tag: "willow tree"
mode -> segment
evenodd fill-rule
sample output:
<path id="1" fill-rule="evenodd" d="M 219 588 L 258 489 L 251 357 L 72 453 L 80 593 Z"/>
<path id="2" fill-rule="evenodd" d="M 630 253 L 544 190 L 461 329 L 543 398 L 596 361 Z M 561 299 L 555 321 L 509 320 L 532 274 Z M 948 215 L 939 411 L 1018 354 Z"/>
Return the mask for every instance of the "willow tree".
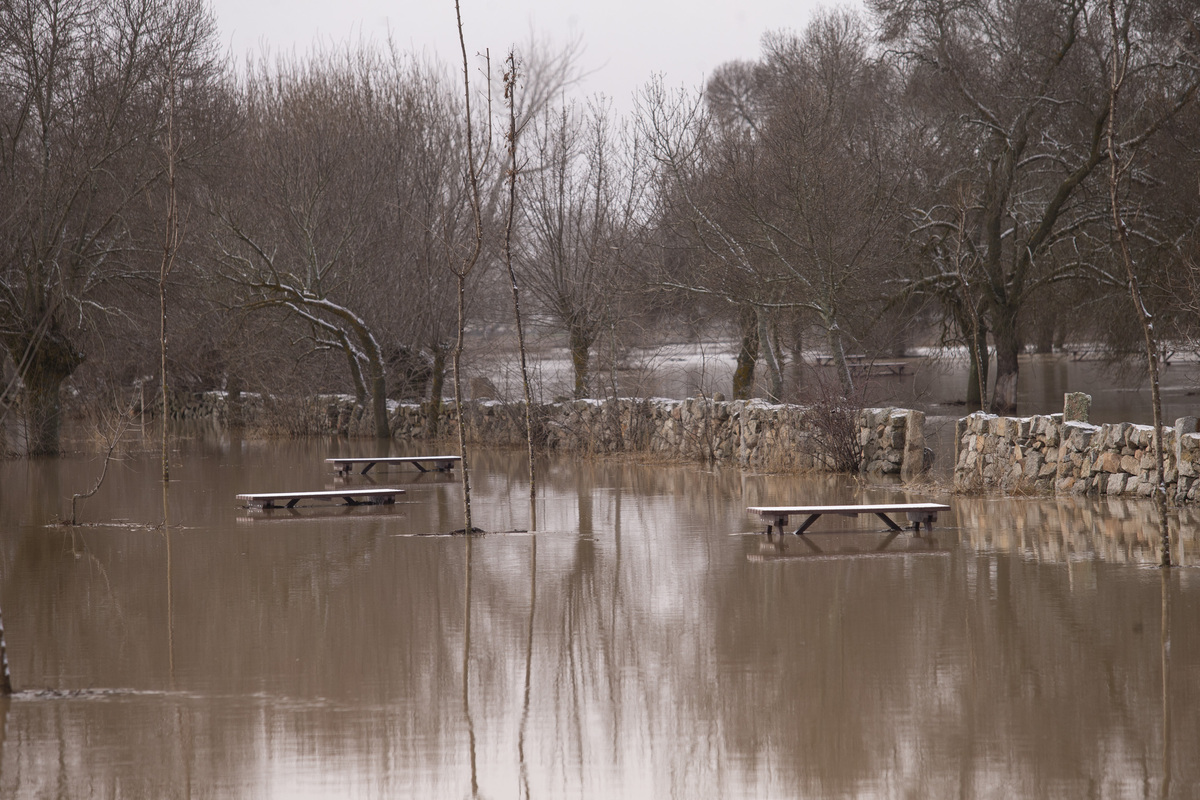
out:
<path id="1" fill-rule="evenodd" d="M 586 104 L 568 103 L 533 120 L 529 133 L 531 156 L 525 166 L 517 259 L 520 276 L 545 318 L 566 335 L 574 379 L 574 398 L 590 397 L 591 350 L 601 332 L 609 329 L 617 314 L 623 256 L 640 213 L 644 189 L 637 152 L 614 123 L 609 104 L 600 98 Z"/>

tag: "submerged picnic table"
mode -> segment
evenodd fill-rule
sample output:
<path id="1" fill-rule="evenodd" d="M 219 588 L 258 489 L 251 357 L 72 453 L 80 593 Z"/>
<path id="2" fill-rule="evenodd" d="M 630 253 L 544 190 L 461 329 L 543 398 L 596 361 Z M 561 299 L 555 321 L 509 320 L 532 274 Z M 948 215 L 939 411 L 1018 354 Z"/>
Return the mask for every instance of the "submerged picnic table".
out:
<path id="1" fill-rule="evenodd" d="M 325 459 L 326 463 L 333 463 L 338 473 L 342 475 L 348 475 L 358 465 L 364 465 L 359 474 L 364 475 L 376 465 L 411 464 L 422 472 L 435 471 L 449 471 L 461 460 L 460 456 L 443 456 L 391 457 L 338 457 Z"/>
<path id="2" fill-rule="evenodd" d="M 245 493 L 237 495 L 237 499 L 245 501 L 252 508 L 270 509 L 278 507 L 294 508 L 301 499 L 325 500 L 341 498 L 345 505 L 358 505 L 391 504 L 395 502 L 396 494 L 404 494 L 404 489 L 393 487 L 347 487 L 343 489 L 330 490 L 260 493 Z"/>
<path id="3" fill-rule="evenodd" d="M 800 536 L 822 515 L 856 516 L 860 514 L 875 514 L 893 531 L 904 530 L 888 515 L 904 513 L 914 525 L 914 530 L 919 531 L 923 522 L 928 530 L 932 530 L 932 523 L 937 520 L 937 512 L 950 510 L 948 505 L 933 503 L 908 503 L 903 504 L 878 504 L 811 506 L 762 506 L 748 507 L 746 511 L 759 517 L 767 523 L 767 533 L 771 534 L 773 526 L 782 534 L 788 526 L 789 517 L 795 515 L 807 515 L 807 519 L 792 533 Z"/>

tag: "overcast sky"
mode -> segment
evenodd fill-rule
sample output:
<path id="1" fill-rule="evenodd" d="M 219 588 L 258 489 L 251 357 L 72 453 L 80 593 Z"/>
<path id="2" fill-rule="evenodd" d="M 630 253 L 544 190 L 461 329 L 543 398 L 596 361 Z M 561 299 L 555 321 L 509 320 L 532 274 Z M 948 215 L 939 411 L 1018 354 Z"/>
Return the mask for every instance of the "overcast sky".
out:
<path id="1" fill-rule="evenodd" d="M 761 35 L 770 30 L 802 31 L 815 8 L 838 5 L 862 8 L 859 0 L 724 0 L 720 2 L 684 2 L 665 0 L 517 0 L 462 0 L 464 31 L 469 53 L 490 49 L 495 64 L 501 63 L 510 46 L 528 40 L 530 28 L 558 43 L 579 34 L 585 49 L 582 65 L 593 72 L 582 89 L 587 94 L 602 92 L 610 96 L 619 109 L 628 109 L 630 95 L 654 73 L 663 73 L 669 85 L 699 86 L 715 66 L 732 59 L 753 59 L 759 55 Z M 315 42 L 327 44 L 362 38 L 385 41 L 389 33 L 403 50 L 435 54 L 445 62 L 459 59 L 453 0 L 212 0 L 223 41 L 237 57 L 266 45 L 273 52 L 295 50 L 302 53 Z"/>

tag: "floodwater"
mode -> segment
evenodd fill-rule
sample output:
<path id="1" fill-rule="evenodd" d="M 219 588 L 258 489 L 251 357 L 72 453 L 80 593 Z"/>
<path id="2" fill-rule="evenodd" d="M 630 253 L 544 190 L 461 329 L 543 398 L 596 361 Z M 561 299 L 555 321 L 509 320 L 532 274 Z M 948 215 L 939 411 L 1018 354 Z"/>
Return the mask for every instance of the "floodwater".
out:
<path id="1" fill-rule="evenodd" d="M 339 487 L 323 457 L 376 454 L 365 441 L 256 442 L 224 436 L 181 441 L 165 502 L 153 453 L 116 462 L 98 494 L 80 504 L 81 528 L 54 525 L 99 475 L 98 456 L 0 463 L 0 600 L 16 696 L 0 702 L 0 796 L 7 798 L 1012 798 L 1190 798 L 1200 795 L 1200 511 L 1173 511 L 1178 569 L 1160 570 L 1151 508 L 1137 501 L 970 498 L 835 477 L 780 476 L 556 457 L 541 463 L 544 488 L 532 523 L 521 452 L 483 449 L 473 453 L 474 523 L 496 533 L 468 538 L 439 535 L 462 525 L 457 478 L 391 470 L 375 479 L 408 488 L 396 506 L 253 512 L 237 506 L 237 492 Z M 886 539 L 877 520 L 821 519 L 808 537 L 767 538 L 743 509 L 749 504 L 940 501 L 953 507 L 931 532 Z"/>
<path id="2" fill-rule="evenodd" d="M 1151 394 L 1145 374 L 1135 369 L 1115 371 L 1098 358 L 1032 354 L 1021 356 L 1018 390 L 1018 412 L 1023 415 L 1059 413 L 1063 411 L 1063 395 L 1068 392 L 1084 392 L 1092 395 L 1090 421 L 1097 424 L 1123 422 L 1152 424 Z M 699 345 L 674 345 L 630 355 L 625 368 L 611 375 L 594 375 L 592 380 L 606 388 L 615 383 L 622 395 L 657 396 L 677 399 L 731 392 L 736 353 L 735 343 Z M 854 378 L 862 384 L 865 404 L 919 409 L 933 417 L 956 417 L 965 414 L 967 367 L 965 350 L 929 351 L 929 356 L 879 360 L 892 366 L 857 370 Z M 1200 416 L 1200 363 L 1193 357 L 1179 356 L 1162 366 L 1160 383 L 1164 419 L 1168 425 L 1181 416 Z M 571 395 L 571 362 L 564 350 L 547 357 L 533 356 L 539 386 L 546 398 Z M 786 400 L 808 397 L 822 384 L 832 385 L 835 381 L 831 367 L 814 367 L 809 364 L 799 376 L 790 370 L 784 388 Z M 500 369 L 490 377 L 502 397 L 520 398 L 519 376 Z M 760 374 L 757 396 L 766 396 L 765 376 Z"/>

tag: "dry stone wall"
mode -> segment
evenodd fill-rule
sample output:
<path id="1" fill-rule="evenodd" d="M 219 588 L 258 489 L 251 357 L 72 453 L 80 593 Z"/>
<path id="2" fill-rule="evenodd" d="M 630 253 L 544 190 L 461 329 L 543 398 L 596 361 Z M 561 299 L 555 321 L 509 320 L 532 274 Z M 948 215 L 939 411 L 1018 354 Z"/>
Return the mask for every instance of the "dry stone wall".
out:
<path id="1" fill-rule="evenodd" d="M 682 400 L 621 398 L 614 400 L 583 400 L 541 405 L 536 412 L 542 442 L 549 449 L 598 454 L 625 452 L 645 453 L 672 459 L 733 463 L 745 468 L 776 471 L 822 471 L 830 468 L 817 437 L 810 433 L 803 421 L 804 407 L 770 404 L 760 401 L 728 401 L 699 398 Z M 853 432 L 862 451 L 862 471 L 874 474 L 901 474 L 910 479 L 923 474 L 929 467 L 932 453 L 924 445 L 924 415 L 918 411 L 887 408 L 858 411 Z M 466 404 L 465 422 L 468 441 L 501 445 L 524 444 L 524 404 L 483 401 Z M 402 439 L 428 438 L 431 430 L 427 406 L 401 405 L 392 414 L 394 437 Z M 456 434 L 458 421 L 455 405 L 446 403 L 437 429 L 443 435 Z"/>
<path id="2" fill-rule="evenodd" d="M 539 439 L 547 449 L 593 454 L 642 453 L 674 460 L 691 460 L 735 464 L 750 469 L 772 471 L 822 471 L 831 468 L 821 441 L 804 422 L 805 407 L 758 401 L 725 401 L 719 398 L 581 400 L 539 405 L 534 415 Z M 925 445 L 923 413 L 890 407 L 859 410 L 849 435 L 854 437 L 862 454 L 862 472 L 874 474 L 897 474 L 909 480 L 926 472 L 933 454 Z M 272 419 L 284 413 L 278 403 L 241 398 L 239 415 L 248 427 L 276 431 L 282 427 L 303 434 L 371 435 L 370 418 L 348 397 L 326 397 L 297 404 L 286 426 Z M 501 446 L 524 444 L 524 404 L 481 400 L 464 404 L 467 441 Z M 430 404 L 390 404 L 390 420 L 394 438 L 401 440 L 456 439 L 459 414 L 454 402 L 443 402 L 435 411 Z M 190 398 L 176 397 L 172 415 L 176 419 L 211 419 L 224 424 L 231 416 L 222 393 L 212 392 Z"/>
<path id="3" fill-rule="evenodd" d="M 1066 395 L 1064 414 L 1013 418 L 977 413 L 957 421 L 954 483 L 958 491 L 1033 492 L 1060 495 L 1089 494 L 1119 497 L 1149 497 L 1158 481 L 1153 450 L 1153 426 L 1124 423 L 1093 425 L 1086 422 L 1087 396 Z M 1195 502 L 1200 494 L 1200 436 L 1196 417 L 1183 417 L 1172 427 L 1163 429 L 1164 457 L 1164 477 L 1169 499 L 1179 503 Z"/>

